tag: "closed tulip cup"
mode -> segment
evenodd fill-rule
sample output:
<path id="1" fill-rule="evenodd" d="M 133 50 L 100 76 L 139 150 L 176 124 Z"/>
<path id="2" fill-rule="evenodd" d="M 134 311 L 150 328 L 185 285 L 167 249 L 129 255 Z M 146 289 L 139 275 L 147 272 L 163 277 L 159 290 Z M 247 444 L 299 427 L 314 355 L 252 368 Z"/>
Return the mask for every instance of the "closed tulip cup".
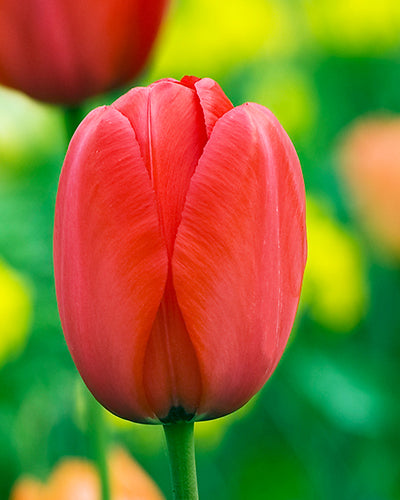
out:
<path id="1" fill-rule="evenodd" d="M 144 88 L 134 88 L 111 105 L 95 109 L 82 122 L 71 141 L 62 171 L 56 205 L 54 244 L 55 279 L 61 322 L 69 349 L 82 378 L 96 398 L 113 413 L 135 422 L 168 424 L 220 417 L 241 407 L 260 389 L 273 372 L 285 348 L 297 309 L 306 259 L 305 196 L 301 168 L 294 148 L 283 128 L 271 112 L 259 104 L 249 103 L 234 107 L 215 81 L 185 76 L 181 81 L 165 79 Z"/>

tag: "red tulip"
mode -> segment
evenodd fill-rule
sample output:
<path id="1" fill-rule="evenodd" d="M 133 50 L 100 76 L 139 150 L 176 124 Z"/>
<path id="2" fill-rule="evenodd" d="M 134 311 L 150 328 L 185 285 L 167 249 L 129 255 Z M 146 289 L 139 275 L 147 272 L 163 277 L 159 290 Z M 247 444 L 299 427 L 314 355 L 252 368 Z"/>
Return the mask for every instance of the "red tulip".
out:
<path id="1" fill-rule="evenodd" d="M 81 124 L 71 142 L 62 171 L 56 206 L 54 249 L 56 287 L 62 325 L 69 348 L 82 377 L 97 399 L 111 411 L 129 420 L 149 422 L 216 418 L 239 408 L 262 387 L 275 368 L 284 350 L 297 309 L 306 257 L 305 206 L 304 184 L 297 155 L 288 137 L 272 113 L 260 105 L 249 103 L 234 108 L 216 82 L 186 76 L 182 81 L 162 80 L 144 88 L 135 88 L 109 106 L 93 110 Z"/>
<path id="2" fill-rule="evenodd" d="M 26 0 L 22 1 L 10 0 L 0 0 L 0 83 L 24 92 L 37 99 L 49 102 L 68 104 L 76 104 L 86 98 L 119 86 L 129 81 L 138 74 L 145 62 L 157 32 L 167 0 Z"/>

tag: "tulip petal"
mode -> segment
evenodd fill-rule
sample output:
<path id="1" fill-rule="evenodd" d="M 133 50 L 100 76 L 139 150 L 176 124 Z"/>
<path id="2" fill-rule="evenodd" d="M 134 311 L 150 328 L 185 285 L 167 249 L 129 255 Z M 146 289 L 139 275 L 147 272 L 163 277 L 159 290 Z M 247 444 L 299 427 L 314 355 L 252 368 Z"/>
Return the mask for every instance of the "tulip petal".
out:
<path id="1" fill-rule="evenodd" d="M 194 90 L 172 80 L 162 80 L 146 88 L 138 88 L 134 89 L 114 103 L 114 107 L 120 110 L 130 121 L 135 131 L 152 185 L 156 194 L 159 217 L 166 247 L 171 259 L 176 235 L 190 182 L 207 139 L 203 112 L 198 98 Z M 172 279 L 168 279 L 163 299 L 154 322 L 147 348 L 144 369 L 144 377 L 147 397 L 155 414 L 161 419 L 167 419 L 171 411 L 180 413 L 182 417 L 195 413 L 200 397 L 200 382 L 199 371 L 193 347 L 176 300 Z"/>
<path id="2" fill-rule="evenodd" d="M 186 76 L 181 79 L 180 83 L 196 91 L 203 111 L 207 134 L 207 138 L 209 139 L 214 126 L 218 119 L 222 117 L 226 112 L 233 108 L 232 104 L 217 82 L 209 78 L 205 78 L 201 79 L 193 76 Z"/>
<path id="3" fill-rule="evenodd" d="M 113 106 L 124 114 L 130 121 L 136 133 L 139 145 L 157 197 L 160 219 L 169 255 L 172 255 L 172 251 L 177 229 L 181 220 L 181 215 L 190 181 L 207 140 L 202 110 L 194 91 L 172 80 L 162 80 L 146 88 L 139 88 L 133 89 L 124 96 L 116 101 Z"/>
<path id="4" fill-rule="evenodd" d="M 198 411 L 199 418 L 211 418 L 223 415 L 240 407 L 264 384 L 274 369 L 285 347 L 293 322 L 298 303 L 306 257 L 304 185 L 297 156 L 288 137 L 272 113 L 257 104 L 245 104 L 226 113 L 216 124 L 192 179 L 176 240 L 172 262 L 173 279 L 179 305 L 199 362 L 202 381 L 202 397 Z"/>
<path id="5" fill-rule="evenodd" d="M 195 90 L 195 83 L 196 83 L 201 80 L 201 78 L 191 75 L 187 75 L 183 77 L 182 78 L 179 82 L 181 84 L 185 86 L 194 90 Z"/>
<path id="6" fill-rule="evenodd" d="M 216 122 L 228 111 L 234 107 L 231 102 L 225 94 L 217 82 L 209 78 L 203 78 L 194 84 L 195 89 L 200 100 L 204 115 L 207 133 L 207 137 L 209 138 Z"/>
<path id="7" fill-rule="evenodd" d="M 64 333 L 73 358 L 85 382 L 98 400 L 113 412 L 127 419 L 144 420 L 151 414 L 143 385 L 143 370 L 146 348 L 152 325 L 162 298 L 168 271 L 168 257 L 159 226 L 155 197 L 133 129 L 126 117 L 113 108 L 99 108 L 91 113 L 82 123 L 72 139 L 62 171 L 57 199 L 54 238 L 54 256 L 57 296 Z"/>

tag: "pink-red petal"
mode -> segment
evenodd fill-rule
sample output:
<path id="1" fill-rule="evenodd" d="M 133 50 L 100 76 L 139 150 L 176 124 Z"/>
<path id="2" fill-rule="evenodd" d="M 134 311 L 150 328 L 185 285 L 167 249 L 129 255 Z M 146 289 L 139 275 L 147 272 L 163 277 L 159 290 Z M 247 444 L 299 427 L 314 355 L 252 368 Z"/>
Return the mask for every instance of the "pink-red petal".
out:
<path id="1" fill-rule="evenodd" d="M 209 78 L 204 78 L 194 83 L 194 87 L 200 100 L 201 105 L 203 110 L 207 133 L 207 137 L 209 138 L 216 123 L 225 113 L 233 108 L 233 106 L 231 102 L 225 94 L 217 82 Z"/>
<path id="2" fill-rule="evenodd" d="M 146 88 L 138 88 L 134 89 L 114 103 L 114 107 L 120 110 L 129 120 L 136 133 L 149 177 L 156 195 L 159 218 L 166 247 L 170 259 L 172 255 L 177 229 L 181 221 L 181 216 L 190 182 L 207 139 L 203 113 L 198 97 L 193 89 L 172 80 L 162 80 Z M 176 295 L 170 277 L 167 281 L 165 292 L 155 319 L 147 347 L 144 368 L 144 378 L 147 397 L 154 413 L 160 418 L 166 418 L 172 409 L 181 407 L 186 414 L 195 413 L 200 397 L 200 382 L 199 371 L 194 350 L 176 300 Z"/>
<path id="3" fill-rule="evenodd" d="M 138 142 L 156 195 L 161 224 L 169 255 L 171 256 L 177 229 L 181 220 L 181 215 L 190 181 L 207 140 L 203 114 L 195 92 L 191 89 L 171 80 L 162 80 L 146 88 L 135 88 L 116 101 L 113 106 L 124 114 L 129 120 L 136 133 Z"/>
<path id="4" fill-rule="evenodd" d="M 163 295 L 168 269 L 168 259 L 159 224 L 155 198 L 134 132 L 128 120 L 113 108 L 99 108 L 91 113 L 79 127 L 71 142 L 62 171 L 57 199 L 54 238 L 54 261 L 57 296 L 64 333 L 73 358 L 86 384 L 101 403 L 115 413 L 128 419 L 143 420 L 152 415 L 145 393 L 143 381 L 143 367 L 147 343 L 153 322 Z"/>
<path id="5" fill-rule="evenodd" d="M 192 180 L 175 244 L 172 266 L 174 283 L 179 305 L 197 355 L 202 379 L 202 398 L 197 412 L 205 418 L 216 417 L 234 410 L 244 404 L 266 381 L 278 362 L 286 344 L 297 308 L 306 256 L 304 187 L 300 167 L 296 153 L 286 134 L 273 115 L 264 108 L 254 104 L 246 104 L 230 111 L 217 121 Z"/>
<path id="6" fill-rule="evenodd" d="M 159 419 L 165 421 L 176 419 L 189 419 L 194 416 L 199 405 L 201 394 L 201 381 L 198 361 L 177 301 L 176 295 L 170 274 L 167 282 L 163 299 L 154 322 L 147 348 L 144 366 L 144 381 L 147 398 L 152 409 Z"/>

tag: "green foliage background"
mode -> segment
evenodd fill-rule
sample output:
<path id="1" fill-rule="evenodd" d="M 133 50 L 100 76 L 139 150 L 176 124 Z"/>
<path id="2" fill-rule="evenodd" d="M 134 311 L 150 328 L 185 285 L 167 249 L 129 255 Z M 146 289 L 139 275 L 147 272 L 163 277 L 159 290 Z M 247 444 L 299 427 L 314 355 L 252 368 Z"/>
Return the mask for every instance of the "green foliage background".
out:
<path id="1" fill-rule="evenodd" d="M 400 498 L 400 407 L 399 403 L 400 309 L 400 263 L 387 257 L 380 246 L 359 223 L 340 173 L 337 151 L 345 129 L 355 118 L 381 112 L 400 113 L 400 5 L 397 0 L 372 3 L 358 1 L 264 0 L 177 0 L 172 6 L 149 65 L 138 85 L 163 77 L 181 78 L 185 73 L 216 78 L 235 105 L 252 100 L 271 108 L 293 139 L 302 164 L 309 201 L 310 250 L 303 297 L 291 340 L 278 368 L 263 390 L 244 410 L 223 420 L 197 424 L 197 453 L 200 494 L 203 499 L 236 500 L 321 500 L 395 500 Z M 36 103 L 15 92 L 0 88 L 0 304 L 0 391 L 0 498 L 7 498 L 12 484 L 22 474 L 30 473 L 44 480 L 62 456 L 93 456 L 82 408 L 82 385 L 63 339 L 55 299 L 52 266 L 52 223 L 58 177 L 67 145 L 62 110 Z M 109 441 L 123 443 L 159 484 L 167 498 L 171 498 L 166 450 L 160 428 L 121 423 L 106 416 Z M 87 103 L 86 108 L 112 101 L 122 90 Z"/>

